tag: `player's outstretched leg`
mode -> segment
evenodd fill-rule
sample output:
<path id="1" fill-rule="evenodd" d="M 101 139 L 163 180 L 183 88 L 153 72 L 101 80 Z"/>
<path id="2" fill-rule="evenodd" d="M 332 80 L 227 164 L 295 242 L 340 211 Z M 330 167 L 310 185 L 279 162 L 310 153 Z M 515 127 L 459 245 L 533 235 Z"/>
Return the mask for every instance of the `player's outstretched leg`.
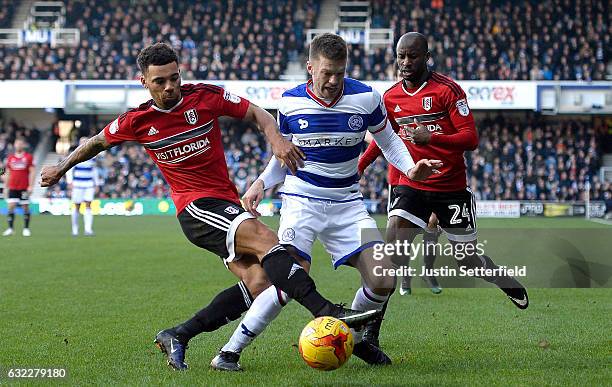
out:
<path id="1" fill-rule="evenodd" d="M 343 321 L 350 327 L 362 327 L 369 321 L 378 317 L 379 312 L 375 310 L 357 311 L 333 304 L 322 296 L 316 289 L 315 283 L 304 269 L 289 253 L 284 247 L 279 244 L 276 234 L 261 222 L 253 219 L 249 219 L 242 222 L 238 228 L 235 240 L 237 253 L 254 255 L 258 257 L 270 281 L 278 288 L 284 291 L 290 298 L 294 299 L 309 310 L 315 316 L 333 316 Z"/>
<path id="2" fill-rule="evenodd" d="M 393 265 L 390 256 L 386 256 L 381 259 L 374 259 L 373 249 L 370 248 L 363 251 L 349 260 L 350 264 L 360 271 L 362 279 L 362 286 L 357 291 L 352 304 L 352 309 L 359 310 L 366 310 L 370 309 L 379 310 L 381 314 L 379 318 L 368 323 L 362 332 L 356 332 L 355 337 L 355 344 L 353 354 L 367 363 L 371 365 L 389 365 L 393 362 L 382 350 L 379 345 L 378 336 L 382 322 L 383 315 L 388 301 L 396 286 L 396 277 L 388 275 L 376 275 L 377 271 L 374 267 L 379 267 L 379 271 L 383 271 L 393 269 Z"/>
<path id="3" fill-rule="evenodd" d="M 184 370 L 188 368 L 185 362 L 185 354 L 189 340 L 202 332 L 211 332 L 230 322 L 239 318 L 250 306 L 253 299 L 243 281 L 221 292 L 212 300 L 210 304 L 198 312 L 190 319 L 175 327 L 166 329 L 158 333 L 154 342 L 163 353 L 166 354 L 168 365 L 177 370 Z"/>
<path id="4" fill-rule="evenodd" d="M 439 233 L 437 227 L 434 229 L 428 228 L 424 233 L 423 237 L 424 245 L 424 264 L 427 271 L 430 272 L 433 270 L 436 257 L 436 246 L 438 242 L 439 237 Z M 427 284 L 431 290 L 435 294 L 439 294 L 442 292 L 442 288 L 439 284 L 435 276 L 424 276 L 423 279 Z"/>
<path id="5" fill-rule="evenodd" d="M 290 300 L 286 294 L 278 289 L 274 286 L 270 286 L 257 297 L 227 343 L 221 349 L 217 355 L 211 360 L 211 368 L 222 371 L 242 371 L 242 367 L 239 363 L 240 356 L 243 350 L 254 341 L 278 315 L 286 303 Z"/>
<path id="6" fill-rule="evenodd" d="M 520 309 L 526 309 L 529 304 L 528 295 L 526 289 L 519 281 L 512 277 L 507 275 L 500 275 L 490 276 L 478 275 L 477 277 L 494 284 L 500 288 L 508 297 L 513 304 Z M 485 255 L 473 255 L 457 260 L 458 265 L 467 269 L 481 268 L 490 269 L 497 269 L 498 267 L 491 259 L 491 258 Z M 476 244 L 476 241 L 467 243 L 472 243 Z M 465 250 L 457 250 L 460 251 L 467 251 Z"/>

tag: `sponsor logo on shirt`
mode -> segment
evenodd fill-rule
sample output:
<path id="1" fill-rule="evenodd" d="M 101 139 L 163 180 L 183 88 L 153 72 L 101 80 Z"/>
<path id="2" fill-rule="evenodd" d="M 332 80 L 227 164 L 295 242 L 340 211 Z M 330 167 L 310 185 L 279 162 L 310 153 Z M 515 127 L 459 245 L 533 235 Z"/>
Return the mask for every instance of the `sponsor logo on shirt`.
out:
<path id="1" fill-rule="evenodd" d="M 205 152 L 211 147 L 208 137 L 197 141 L 196 141 L 171 148 L 167 150 L 154 152 L 159 162 L 170 164 L 174 164 L 187 159 L 191 157 Z"/>

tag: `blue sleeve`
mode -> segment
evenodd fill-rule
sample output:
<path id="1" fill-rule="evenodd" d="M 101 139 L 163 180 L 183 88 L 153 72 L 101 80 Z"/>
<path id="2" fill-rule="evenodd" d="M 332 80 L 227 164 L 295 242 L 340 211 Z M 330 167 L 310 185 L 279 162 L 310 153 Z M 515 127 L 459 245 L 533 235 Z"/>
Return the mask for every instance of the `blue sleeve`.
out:
<path id="1" fill-rule="evenodd" d="M 375 107 L 369 115 L 368 126 L 368 130 L 371 132 L 376 132 L 380 130 L 386 126 L 387 118 L 387 114 L 382 99 L 380 95 L 377 91 L 373 90 L 373 99 L 372 103 Z"/>

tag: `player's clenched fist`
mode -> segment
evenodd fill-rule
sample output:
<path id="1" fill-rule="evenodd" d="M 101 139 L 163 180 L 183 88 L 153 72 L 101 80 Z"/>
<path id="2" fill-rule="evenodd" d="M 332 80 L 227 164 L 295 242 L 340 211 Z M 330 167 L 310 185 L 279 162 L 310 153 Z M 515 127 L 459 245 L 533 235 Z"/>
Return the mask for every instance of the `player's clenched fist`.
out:
<path id="1" fill-rule="evenodd" d="M 437 168 L 442 167 L 443 163 L 439 160 L 423 159 L 418 161 L 414 167 L 408 171 L 407 176 L 412 180 L 419 181 L 425 179 L 433 174 L 440 173 Z"/>
<path id="2" fill-rule="evenodd" d="M 60 180 L 63 175 L 59 167 L 55 166 L 44 166 L 41 171 L 41 187 L 47 187 L 51 186 L 55 184 Z"/>

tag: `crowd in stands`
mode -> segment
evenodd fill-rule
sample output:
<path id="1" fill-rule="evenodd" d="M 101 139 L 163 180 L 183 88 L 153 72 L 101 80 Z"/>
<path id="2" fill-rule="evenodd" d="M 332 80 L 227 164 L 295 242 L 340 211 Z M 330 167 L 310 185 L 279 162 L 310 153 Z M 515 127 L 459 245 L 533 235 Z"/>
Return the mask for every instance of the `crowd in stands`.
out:
<path id="1" fill-rule="evenodd" d="M 607 123 L 603 119 L 593 118 L 586 121 L 545 119 L 534 114 L 532 117 L 492 114 L 478 117 L 477 122 L 481 145 L 473 152 L 465 153 L 469 185 L 478 200 L 540 200 L 564 202 L 584 200 L 585 182 L 590 181 L 590 200 L 612 201 L 612 188 L 610 183 L 601 182 L 598 174 L 601 163 L 602 148 L 609 139 Z M 157 168 L 139 145 L 126 145 L 115 147 L 98 157 L 97 162 L 101 179 L 104 183 L 99 189 L 98 198 L 114 198 L 169 197 L 168 188 Z M 263 137 L 256 129 L 239 121 L 227 120 L 221 122 L 224 146 L 229 173 L 241 196 L 262 171 L 270 155 Z M 388 195 L 387 164 L 383 157 L 379 157 L 366 171 L 360 182 L 364 198 L 373 200 L 369 208 L 375 212 L 384 212 Z M 48 192 L 49 197 L 67 197 L 67 185 L 63 180 L 58 186 Z M 277 197 L 274 191 L 268 191 L 265 195 L 269 198 Z"/>
<path id="2" fill-rule="evenodd" d="M 0 28 L 9 28 L 15 11 L 16 3 L 14 0 L 0 0 Z"/>
<path id="3" fill-rule="evenodd" d="M 0 77 L 5 79 L 134 79 L 138 74 L 136 58 L 141 48 L 159 41 L 169 42 L 179 52 L 183 79 L 253 80 L 279 79 L 290 60 L 296 60 L 303 51 L 306 29 L 313 28 L 319 7 L 318 0 L 257 0 L 211 1 L 153 0 L 145 2 L 131 2 L 125 6 L 117 0 L 67 0 L 66 5 L 66 28 L 77 28 L 80 32 L 80 44 L 76 47 L 51 47 L 47 44 L 36 44 L 18 48 L 0 45 Z"/>
<path id="4" fill-rule="evenodd" d="M 611 72 L 609 67 L 612 50 L 609 2 L 584 0 L 541 0 L 518 1 L 447 0 L 443 1 L 419 0 L 410 1 L 394 0 L 371 0 L 372 28 L 392 28 L 396 39 L 407 31 L 419 31 L 428 37 L 432 58 L 430 62 L 431 67 L 458 80 L 558 80 L 604 80 Z M 393 47 L 371 49 L 368 53 L 360 46 L 350 46 L 349 74 L 358 79 L 395 80 Z"/>
<path id="5" fill-rule="evenodd" d="M 138 53 L 144 46 L 159 41 L 169 42 L 179 51 L 184 79 L 235 80 L 278 80 L 290 61 L 302 60 L 307 29 L 315 28 L 320 6 L 319 0 L 259 0 L 209 1 L 157 0 L 131 3 L 127 6 L 116 0 L 66 0 L 66 27 L 80 30 L 80 41 L 77 47 L 52 47 L 47 44 L 34 44 L 23 47 L 0 46 L 0 79 L 134 79 L 138 73 L 135 61 Z M 541 80 L 603 80 L 610 74 L 610 59 L 612 52 L 609 3 L 601 0 L 531 0 L 527 1 L 457 0 L 371 0 L 372 28 L 393 28 L 396 40 L 406 31 L 420 31 L 430 38 L 431 67 L 456 79 Z M 395 80 L 394 47 L 375 47 L 366 52 L 362 46 L 350 45 L 348 74 L 357 79 Z M 8 28 L 15 6 L 12 0 L 0 0 L 0 27 Z"/>

